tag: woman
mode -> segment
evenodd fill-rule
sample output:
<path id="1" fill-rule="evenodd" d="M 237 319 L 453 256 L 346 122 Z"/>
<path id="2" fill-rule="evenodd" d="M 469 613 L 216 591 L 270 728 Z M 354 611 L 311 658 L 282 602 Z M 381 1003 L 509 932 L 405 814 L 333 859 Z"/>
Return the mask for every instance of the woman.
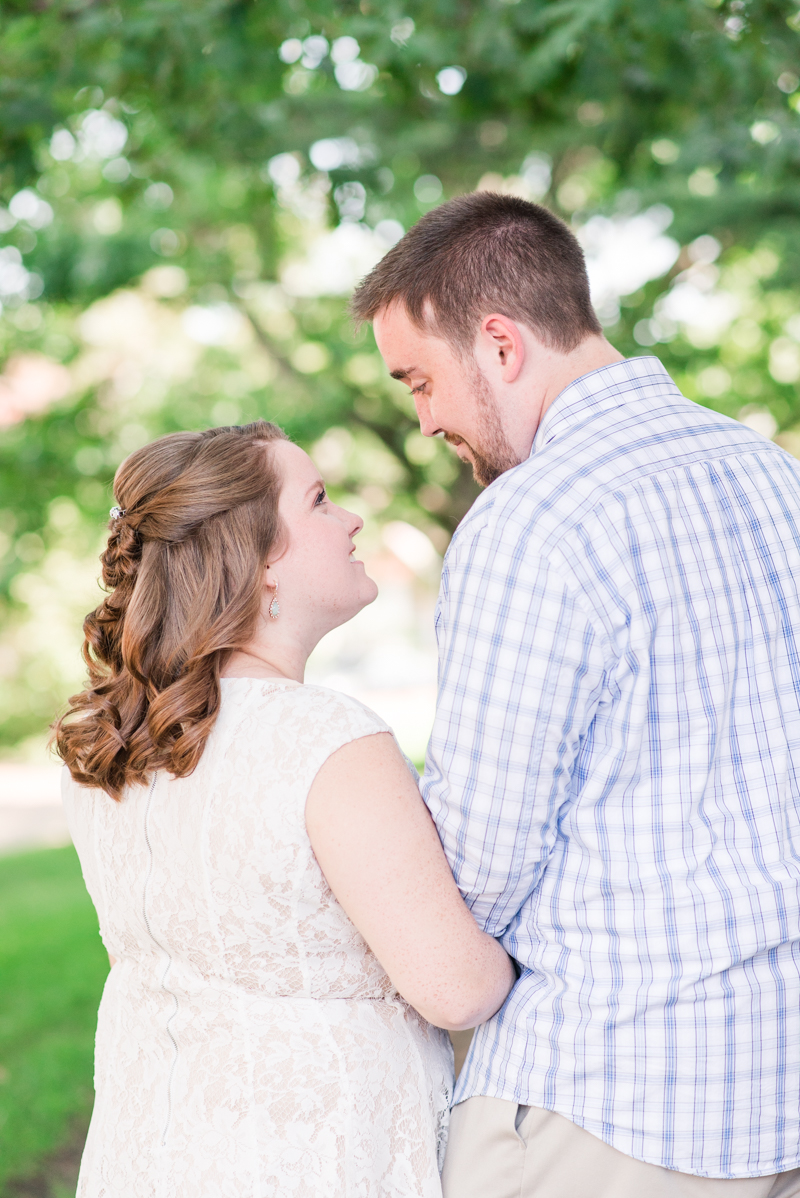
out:
<path id="1" fill-rule="evenodd" d="M 303 683 L 304 662 L 321 637 L 374 600 L 378 589 L 352 554 L 363 521 L 330 502 L 312 461 L 275 426 L 262 421 L 245 427 L 169 435 L 130 455 L 117 472 L 109 540 L 101 561 L 109 595 L 85 623 L 89 683 L 57 726 L 57 746 L 66 764 L 64 799 L 70 826 L 112 965 L 99 1012 L 95 1072 L 96 1102 L 79 1181 L 80 1198 L 228 1198 L 436 1197 L 452 1082 L 452 1056 L 442 1027 L 466 1028 L 493 1015 L 514 981 L 511 962 L 497 943 L 477 929 L 455 886 L 417 787 L 385 723 L 350 697 Z"/>

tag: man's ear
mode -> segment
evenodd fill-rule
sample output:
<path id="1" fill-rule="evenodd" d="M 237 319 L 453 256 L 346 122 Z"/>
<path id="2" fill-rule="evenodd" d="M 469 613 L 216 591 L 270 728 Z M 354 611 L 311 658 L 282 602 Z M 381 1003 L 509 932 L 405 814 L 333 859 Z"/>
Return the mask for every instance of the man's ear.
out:
<path id="1" fill-rule="evenodd" d="M 515 322 L 502 314 L 494 313 L 485 317 L 481 324 L 479 334 L 479 356 L 491 368 L 499 369 L 502 382 L 512 383 L 520 373 L 525 359 L 525 344 L 519 328 Z"/>

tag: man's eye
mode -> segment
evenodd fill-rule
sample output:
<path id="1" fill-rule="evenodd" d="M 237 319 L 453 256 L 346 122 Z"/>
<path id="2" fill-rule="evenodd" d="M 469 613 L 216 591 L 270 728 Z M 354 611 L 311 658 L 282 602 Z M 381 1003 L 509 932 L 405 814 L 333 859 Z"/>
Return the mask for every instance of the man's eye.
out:
<path id="1" fill-rule="evenodd" d="M 412 395 L 419 393 L 424 392 L 425 388 L 427 384 L 423 383 L 418 386 L 410 389 Z"/>

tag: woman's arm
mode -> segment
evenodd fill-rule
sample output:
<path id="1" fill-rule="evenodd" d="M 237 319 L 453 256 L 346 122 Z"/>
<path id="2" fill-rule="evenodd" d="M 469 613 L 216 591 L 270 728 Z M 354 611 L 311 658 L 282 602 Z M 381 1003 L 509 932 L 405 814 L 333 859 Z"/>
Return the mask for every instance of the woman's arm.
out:
<path id="1" fill-rule="evenodd" d="M 502 1005 L 516 978 L 510 959 L 497 941 L 480 931 L 456 887 L 431 818 L 390 733 L 379 733 L 351 742 L 332 755 L 317 774 L 306 803 L 306 823 L 313 850 L 332 891 L 403 997 L 433 1024 L 453 1030 L 470 1028 L 492 1016 Z"/>

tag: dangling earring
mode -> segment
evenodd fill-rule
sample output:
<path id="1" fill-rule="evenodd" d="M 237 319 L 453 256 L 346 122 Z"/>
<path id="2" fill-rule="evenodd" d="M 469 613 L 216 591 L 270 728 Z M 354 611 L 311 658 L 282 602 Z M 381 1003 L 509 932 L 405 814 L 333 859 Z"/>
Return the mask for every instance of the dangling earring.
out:
<path id="1" fill-rule="evenodd" d="M 268 611 L 269 617 L 274 620 L 278 620 L 280 613 L 280 606 L 278 600 L 278 585 L 276 581 L 275 586 L 275 593 L 271 601 Z"/>

